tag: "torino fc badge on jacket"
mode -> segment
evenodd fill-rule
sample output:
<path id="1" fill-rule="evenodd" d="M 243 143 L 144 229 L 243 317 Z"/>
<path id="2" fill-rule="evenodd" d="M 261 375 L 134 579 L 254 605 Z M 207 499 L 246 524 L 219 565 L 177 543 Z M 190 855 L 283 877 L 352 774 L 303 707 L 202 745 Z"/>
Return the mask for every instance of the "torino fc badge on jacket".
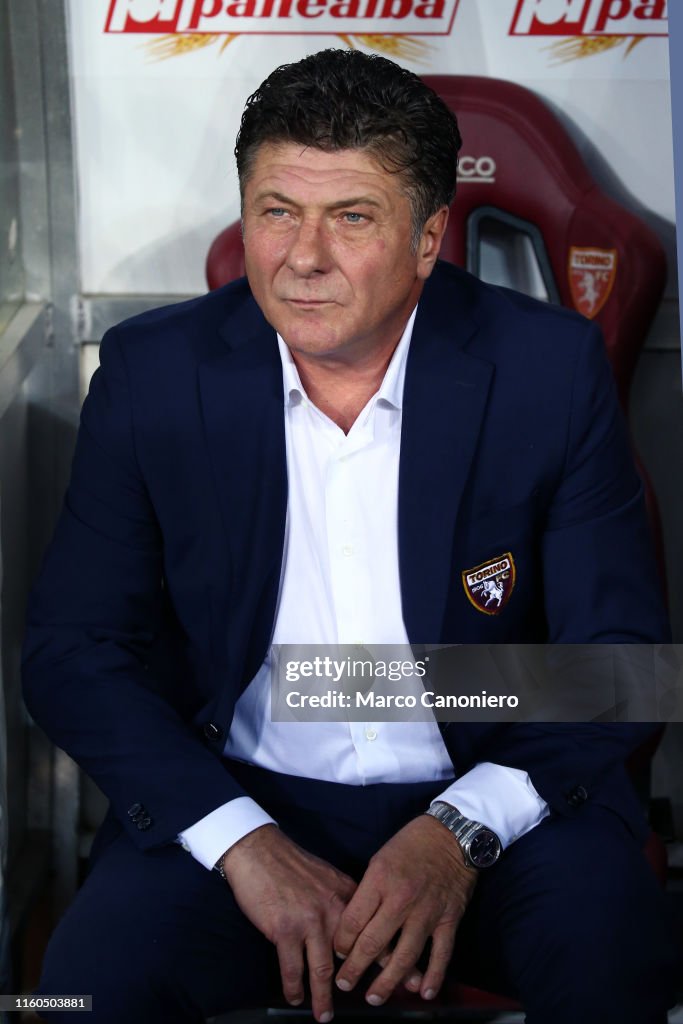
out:
<path id="1" fill-rule="evenodd" d="M 505 607 L 513 591 L 516 578 L 516 569 L 513 557 L 509 551 L 501 555 L 462 572 L 462 580 L 467 597 L 477 610 L 489 615 L 496 615 Z"/>

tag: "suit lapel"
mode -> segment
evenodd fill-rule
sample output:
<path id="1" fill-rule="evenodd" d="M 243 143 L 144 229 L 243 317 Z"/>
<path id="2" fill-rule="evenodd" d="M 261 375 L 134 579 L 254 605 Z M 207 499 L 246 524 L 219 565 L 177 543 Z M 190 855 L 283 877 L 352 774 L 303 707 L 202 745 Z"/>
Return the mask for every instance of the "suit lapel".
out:
<path id="1" fill-rule="evenodd" d="M 456 287 L 445 287 L 438 268 L 424 289 L 418 310 L 407 365 L 403 407 L 399 483 L 399 559 L 404 623 L 412 643 L 433 643 L 441 641 L 443 620 L 449 588 L 458 584 L 452 577 L 452 548 L 459 505 L 473 459 L 486 406 L 493 370 L 491 364 L 462 350 L 477 329 L 461 282 L 456 279 Z"/>
<path id="2" fill-rule="evenodd" d="M 283 401 L 282 374 L 275 333 L 268 325 L 253 301 L 249 299 L 220 329 L 227 347 L 219 356 L 203 363 L 199 369 L 199 383 L 206 438 L 221 511 L 230 550 L 234 581 L 241 595 L 259 598 L 259 589 L 281 564 L 287 503 L 287 485 Z"/>

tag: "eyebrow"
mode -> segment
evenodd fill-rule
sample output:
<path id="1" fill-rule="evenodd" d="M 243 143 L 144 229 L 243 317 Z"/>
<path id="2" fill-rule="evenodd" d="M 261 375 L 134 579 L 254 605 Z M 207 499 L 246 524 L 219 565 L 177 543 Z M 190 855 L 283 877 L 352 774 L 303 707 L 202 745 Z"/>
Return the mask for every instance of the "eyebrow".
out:
<path id="1" fill-rule="evenodd" d="M 380 203 L 375 199 L 369 196 L 360 196 L 336 200 L 325 208 L 333 210 L 345 207 L 361 205 L 367 205 L 375 207 L 379 207 Z M 255 201 L 274 200 L 288 205 L 299 206 L 299 203 L 283 194 L 273 191 L 265 191 L 255 195 Z"/>

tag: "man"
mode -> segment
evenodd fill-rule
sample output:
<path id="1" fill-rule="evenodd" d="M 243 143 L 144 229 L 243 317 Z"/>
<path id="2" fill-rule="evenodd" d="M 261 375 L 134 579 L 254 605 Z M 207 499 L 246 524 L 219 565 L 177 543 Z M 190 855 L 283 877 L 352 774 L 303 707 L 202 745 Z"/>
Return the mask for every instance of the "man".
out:
<path id="1" fill-rule="evenodd" d="M 640 850 L 644 823 L 623 775 L 623 758 L 647 733 L 646 727 L 585 725 L 388 723 L 372 728 L 350 723 L 271 722 L 268 703 L 271 643 L 647 642 L 668 637 L 636 479 L 598 331 L 582 318 L 482 284 L 437 259 L 455 186 L 459 134 L 453 114 L 415 76 L 380 58 L 331 50 L 275 71 L 247 103 L 237 144 L 247 279 L 195 301 L 144 315 L 108 333 L 86 405 L 64 512 L 32 600 L 25 662 L 26 700 L 37 721 L 89 772 L 112 802 L 92 853 L 90 875 L 48 947 L 40 993 L 93 993 L 95 1021 L 199 1021 L 204 1015 L 269 999 L 264 980 L 276 953 L 283 996 L 294 1007 L 310 997 L 315 1020 L 326 1024 L 341 993 L 357 987 L 371 1005 L 383 1005 L 403 984 L 428 1002 L 440 991 L 447 970 L 520 997 L 531 1021 L 660 1021 L 671 996 L 672 953 L 660 893 Z M 513 566 L 494 614 L 473 599 L 462 573 L 502 560 Z"/>

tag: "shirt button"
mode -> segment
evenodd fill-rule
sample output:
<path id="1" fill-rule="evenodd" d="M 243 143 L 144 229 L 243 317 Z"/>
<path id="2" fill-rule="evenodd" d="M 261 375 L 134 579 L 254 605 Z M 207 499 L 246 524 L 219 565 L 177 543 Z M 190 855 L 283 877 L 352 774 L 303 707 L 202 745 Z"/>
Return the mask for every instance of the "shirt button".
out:
<path id="1" fill-rule="evenodd" d="M 368 741 L 374 741 L 377 737 L 378 734 L 376 730 L 372 728 L 367 728 L 365 731 L 365 736 Z"/>
<path id="2" fill-rule="evenodd" d="M 353 545 L 347 544 L 342 547 L 342 554 L 346 557 L 350 557 L 353 555 L 354 551 Z"/>

